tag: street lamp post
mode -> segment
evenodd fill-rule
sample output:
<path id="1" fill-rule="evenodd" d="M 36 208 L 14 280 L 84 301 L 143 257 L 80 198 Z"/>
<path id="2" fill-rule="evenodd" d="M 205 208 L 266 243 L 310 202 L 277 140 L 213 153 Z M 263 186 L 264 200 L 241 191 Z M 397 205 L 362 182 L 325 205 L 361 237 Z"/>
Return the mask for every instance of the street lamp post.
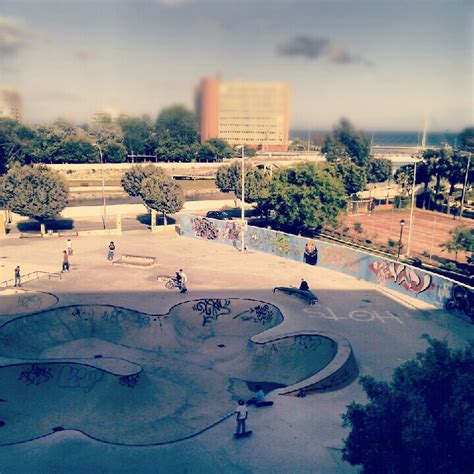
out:
<path id="1" fill-rule="evenodd" d="M 101 146 L 97 143 L 93 144 L 98 148 L 99 152 L 101 167 L 101 175 L 102 187 L 103 209 L 103 213 L 102 217 L 103 223 L 103 228 L 106 229 L 106 206 L 105 191 L 104 170 L 103 155 Z"/>
<path id="2" fill-rule="evenodd" d="M 462 219 L 462 215 L 464 210 L 464 204 L 466 188 L 468 183 L 469 172 L 471 159 L 471 153 L 469 153 L 468 157 L 468 161 L 466 171 L 462 195 L 460 213 L 460 219 Z"/>
<path id="3" fill-rule="evenodd" d="M 418 161 L 415 161 L 414 166 L 413 182 L 412 187 L 411 205 L 409 229 L 407 247 L 407 255 L 409 258 L 410 254 L 411 246 L 411 242 L 413 223 L 414 216 L 415 198 L 416 175 Z"/>
<path id="4" fill-rule="evenodd" d="M 399 240 L 398 251 L 397 260 L 399 260 L 401 251 L 402 244 L 403 228 L 405 224 L 405 223 L 404 219 L 401 219 L 400 222 L 400 233 Z"/>

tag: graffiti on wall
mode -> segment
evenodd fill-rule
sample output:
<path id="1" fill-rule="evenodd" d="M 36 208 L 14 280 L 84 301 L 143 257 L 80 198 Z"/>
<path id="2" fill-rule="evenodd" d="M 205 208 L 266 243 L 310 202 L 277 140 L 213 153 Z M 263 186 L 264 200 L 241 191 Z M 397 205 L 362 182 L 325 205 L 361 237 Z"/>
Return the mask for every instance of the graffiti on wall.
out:
<path id="1" fill-rule="evenodd" d="M 244 321 L 252 321 L 259 324 L 264 325 L 272 322 L 273 318 L 273 312 L 270 308 L 268 304 L 263 305 L 258 305 L 246 311 L 235 316 L 234 316 L 233 320 L 238 318 Z"/>
<path id="2" fill-rule="evenodd" d="M 60 369 L 56 383 L 58 387 L 68 389 L 82 389 L 83 393 L 87 393 L 94 388 L 96 384 L 100 382 L 104 377 L 104 372 L 84 366 L 72 365 L 64 365 Z"/>
<path id="3" fill-rule="evenodd" d="M 419 294 L 425 291 L 433 289 L 432 278 L 430 274 L 420 274 L 412 268 L 401 263 L 385 261 L 376 261 L 369 264 L 369 268 L 376 276 L 379 284 L 383 284 L 387 281 L 393 281 L 398 285 L 409 291 Z"/>
<path id="4" fill-rule="evenodd" d="M 392 289 L 403 293 L 407 291 L 411 292 L 422 300 L 439 308 L 448 309 L 462 307 L 464 301 L 452 297 L 453 282 L 441 276 L 432 275 L 422 270 L 380 258 L 368 253 L 339 245 L 305 238 L 268 229 L 248 225 L 246 232 L 246 247 L 251 250 L 259 251 L 302 262 L 310 263 L 314 260 L 320 266 L 334 270 L 383 285 L 391 282 Z M 210 219 L 187 216 L 183 216 L 181 220 L 181 234 L 218 241 L 235 246 L 237 235 L 240 230 L 239 225 L 230 221 L 218 221 Z M 311 256 L 310 250 L 314 242 L 318 254 Z M 448 305 L 446 300 L 453 300 Z"/>
<path id="5" fill-rule="evenodd" d="M 24 381 L 28 385 L 39 385 L 48 381 L 54 377 L 51 372 L 51 368 L 41 366 L 33 364 L 20 373 L 19 381 Z"/>
<path id="6" fill-rule="evenodd" d="M 197 313 L 198 311 L 203 318 L 202 326 L 204 326 L 212 321 L 217 321 L 218 317 L 222 315 L 229 314 L 231 311 L 230 307 L 231 301 L 226 299 L 225 300 L 217 299 L 204 299 L 193 305 L 192 309 Z"/>

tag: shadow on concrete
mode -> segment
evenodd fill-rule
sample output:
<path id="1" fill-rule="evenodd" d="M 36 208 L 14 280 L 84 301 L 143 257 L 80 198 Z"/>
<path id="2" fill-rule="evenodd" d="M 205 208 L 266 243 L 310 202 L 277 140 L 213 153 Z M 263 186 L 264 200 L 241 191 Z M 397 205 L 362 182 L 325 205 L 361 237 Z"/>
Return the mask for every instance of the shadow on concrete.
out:
<path id="1" fill-rule="evenodd" d="M 74 220 L 69 218 L 58 218 L 54 219 L 49 219 L 44 221 L 46 229 L 46 231 L 50 230 L 55 232 L 74 229 Z M 28 220 L 20 222 L 16 226 L 19 232 L 24 233 L 40 233 L 40 223 L 33 219 L 28 219 Z"/>

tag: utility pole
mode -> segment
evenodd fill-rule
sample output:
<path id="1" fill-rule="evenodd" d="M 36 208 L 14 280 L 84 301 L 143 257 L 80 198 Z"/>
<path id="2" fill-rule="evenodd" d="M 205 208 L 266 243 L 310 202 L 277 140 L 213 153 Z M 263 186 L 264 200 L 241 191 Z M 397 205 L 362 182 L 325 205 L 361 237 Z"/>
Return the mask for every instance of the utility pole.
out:
<path id="1" fill-rule="evenodd" d="M 244 158 L 245 160 L 244 153 L 244 145 L 242 145 L 242 175 L 241 179 L 242 187 L 241 191 L 242 195 L 242 200 L 241 217 L 242 221 L 241 238 L 241 249 L 242 253 L 244 252 L 245 248 L 245 173 Z"/>
<path id="2" fill-rule="evenodd" d="M 460 220 L 462 219 L 462 215 L 464 210 L 464 206 L 465 194 L 468 182 L 471 158 L 471 153 L 469 153 L 467 167 L 465 176 L 463 189 L 461 203 L 460 216 Z"/>
<path id="3" fill-rule="evenodd" d="M 411 200 L 410 219 L 408 239 L 407 246 L 407 252 L 406 254 L 408 258 L 410 256 L 411 246 L 412 231 L 413 227 L 414 215 L 415 199 L 416 177 L 417 163 L 420 158 L 418 155 L 414 164 L 414 168 L 413 179 Z M 426 144 L 427 120 L 425 120 L 421 146 L 421 156 L 422 156 Z"/>
<path id="4" fill-rule="evenodd" d="M 102 192 L 103 204 L 103 213 L 102 217 L 103 223 L 103 228 L 106 229 L 106 206 L 105 191 L 104 170 L 103 155 L 101 146 L 97 143 L 93 144 L 98 148 L 100 157 L 101 169 Z"/>

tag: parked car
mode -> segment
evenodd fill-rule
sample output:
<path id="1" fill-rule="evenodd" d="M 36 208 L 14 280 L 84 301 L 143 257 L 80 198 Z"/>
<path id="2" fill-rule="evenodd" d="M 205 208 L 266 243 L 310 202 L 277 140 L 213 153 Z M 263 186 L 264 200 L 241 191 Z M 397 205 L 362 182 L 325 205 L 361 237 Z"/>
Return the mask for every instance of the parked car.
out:
<path id="1" fill-rule="evenodd" d="M 206 217 L 216 219 L 223 220 L 228 219 L 232 219 L 232 213 L 229 211 L 211 211 L 207 212 Z"/>

